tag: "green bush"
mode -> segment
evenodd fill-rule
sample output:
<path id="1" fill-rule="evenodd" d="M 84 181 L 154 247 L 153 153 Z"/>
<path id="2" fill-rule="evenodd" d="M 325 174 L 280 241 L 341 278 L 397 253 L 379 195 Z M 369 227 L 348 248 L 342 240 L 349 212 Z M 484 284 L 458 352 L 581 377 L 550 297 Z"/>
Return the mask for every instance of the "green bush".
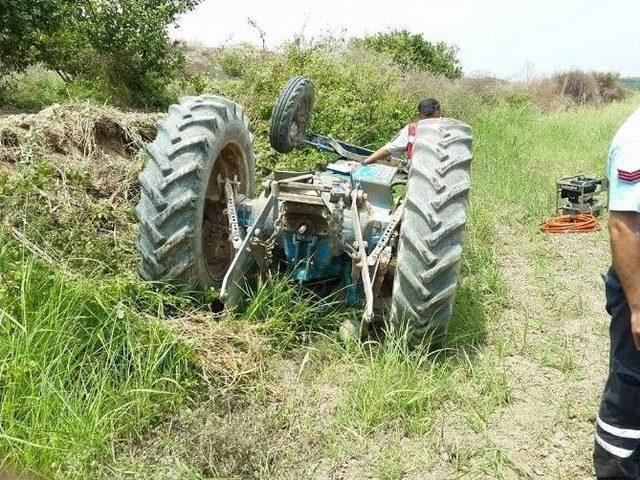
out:
<path id="1" fill-rule="evenodd" d="M 258 166 L 262 173 L 267 173 L 276 165 L 283 168 L 310 168 L 323 158 L 318 152 L 296 151 L 286 155 L 279 155 L 271 149 L 266 141 L 271 112 L 279 91 L 289 78 L 295 75 L 305 75 L 312 79 L 316 88 L 316 103 L 311 129 L 316 131 L 359 144 L 373 146 L 384 142 L 405 123 L 411 120 L 415 106 L 405 96 L 401 90 L 402 76 L 399 66 L 384 56 L 352 47 L 342 51 L 331 42 L 309 45 L 294 42 L 284 46 L 281 51 L 258 57 L 249 55 L 234 57 L 234 61 L 243 58 L 244 63 L 234 67 L 242 75 L 233 81 L 210 78 L 206 90 L 233 99 L 242 105 L 250 115 L 253 131 L 257 134 L 256 148 L 261 162 Z"/>
<path id="2" fill-rule="evenodd" d="M 173 77 L 183 70 L 184 58 L 175 45 L 170 44 L 167 28 L 178 15 L 192 9 L 200 0 L 164 0 L 157 2 L 126 0 L 108 1 L 28 0 L 20 2 L 8 2 L 0 12 L 0 39 L 2 43 L 0 62 L 5 70 L 19 72 L 31 65 L 42 63 L 66 82 L 79 79 L 107 87 L 108 96 L 116 96 L 120 103 L 147 106 L 167 105 L 166 87 Z"/>
<path id="3" fill-rule="evenodd" d="M 434 43 L 427 41 L 422 34 L 412 34 L 406 30 L 394 30 L 387 33 L 381 33 L 354 40 L 355 44 L 379 53 L 385 53 L 391 55 L 394 60 L 405 69 L 413 68 L 435 74 L 440 74 L 450 78 L 459 78 L 463 73 L 457 55 L 458 48 L 442 42 Z"/>

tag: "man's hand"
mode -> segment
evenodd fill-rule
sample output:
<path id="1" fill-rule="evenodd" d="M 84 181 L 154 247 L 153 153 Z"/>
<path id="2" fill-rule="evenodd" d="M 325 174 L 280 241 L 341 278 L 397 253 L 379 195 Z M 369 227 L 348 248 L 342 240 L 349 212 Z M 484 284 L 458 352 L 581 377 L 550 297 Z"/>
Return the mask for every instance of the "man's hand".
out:
<path id="1" fill-rule="evenodd" d="M 631 309 L 631 330 L 636 348 L 638 350 L 640 350 L 640 309 Z"/>
<path id="2" fill-rule="evenodd" d="M 614 268 L 621 282 L 631 313 L 631 328 L 636 348 L 640 351 L 640 221 L 640 214 L 635 212 L 619 211 L 611 211 L 609 221 L 610 240 L 611 244 Z"/>

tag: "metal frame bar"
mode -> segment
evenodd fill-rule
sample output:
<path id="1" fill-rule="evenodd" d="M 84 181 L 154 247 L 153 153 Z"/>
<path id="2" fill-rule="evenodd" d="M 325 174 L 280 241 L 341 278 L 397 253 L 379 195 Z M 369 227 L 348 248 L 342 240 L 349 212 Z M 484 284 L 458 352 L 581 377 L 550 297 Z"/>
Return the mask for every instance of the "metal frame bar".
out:
<path id="1" fill-rule="evenodd" d="M 248 229 L 246 235 L 237 251 L 223 280 L 220 294 L 220 298 L 229 306 L 233 307 L 236 300 L 232 294 L 231 288 L 241 288 L 234 284 L 237 278 L 242 278 L 252 263 L 248 262 L 252 257 L 254 262 L 255 260 L 249 248 L 249 244 L 254 236 L 256 229 L 261 229 L 268 216 L 276 203 L 276 199 L 274 195 L 270 194 L 262 209 L 258 215 L 255 222 Z"/>
<path id="2" fill-rule="evenodd" d="M 361 227 L 357 205 L 357 189 L 352 192 L 351 210 L 353 215 L 353 224 L 356 241 L 358 249 L 358 259 L 365 298 L 365 309 L 362 317 L 364 330 L 366 324 L 370 323 L 373 318 L 373 301 L 374 303 L 372 284 L 367 261 L 367 257 L 364 240 Z"/>
<path id="3" fill-rule="evenodd" d="M 303 143 L 320 150 L 330 152 L 334 152 L 347 158 L 350 158 L 342 153 L 345 152 L 350 155 L 354 155 L 362 157 L 366 157 L 372 154 L 373 150 L 354 145 L 310 132 L 307 132 L 303 140 Z"/>
<path id="4" fill-rule="evenodd" d="M 236 207 L 236 199 L 235 190 L 230 180 L 226 177 L 224 184 L 224 190 L 226 198 L 226 207 L 230 231 L 230 239 L 235 250 L 237 251 L 240 247 L 242 243 L 242 239 L 239 227 L 238 217 Z"/>

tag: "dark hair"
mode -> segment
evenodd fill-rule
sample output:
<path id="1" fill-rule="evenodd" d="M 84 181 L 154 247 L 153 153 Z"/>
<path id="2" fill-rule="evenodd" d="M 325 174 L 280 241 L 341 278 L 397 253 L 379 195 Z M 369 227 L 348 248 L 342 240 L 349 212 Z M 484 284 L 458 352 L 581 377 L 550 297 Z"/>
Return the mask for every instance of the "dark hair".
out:
<path id="1" fill-rule="evenodd" d="M 436 111 L 440 110 L 441 106 L 437 99 L 432 98 L 428 98 L 428 99 L 420 101 L 418 105 L 418 112 L 427 117 L 433 115 Z"/>

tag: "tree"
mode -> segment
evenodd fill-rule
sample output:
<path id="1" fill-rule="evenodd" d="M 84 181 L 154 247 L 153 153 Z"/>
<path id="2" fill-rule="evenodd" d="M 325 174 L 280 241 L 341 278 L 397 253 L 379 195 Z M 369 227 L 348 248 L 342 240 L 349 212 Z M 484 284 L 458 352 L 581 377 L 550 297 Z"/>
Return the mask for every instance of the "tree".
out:
<path id="1" fill-rule="evenodd" d="M 99 78 L 111 85 L 125 87 L 133 97 L 144 103 L 152 103 L 162 92 L 173 75 L 182 64 L 184 58 L 169 41 L 167 27 L 181 14 L 193 8 L 201 0 L 22 0 L 18 2 L 11 0 L 0 0 L 0 66 L 3 71 L 20 71 L 33 64 L 40 63 L 55 71 L 66 81 L 77 77 L 92 80 Z"/>
<path id="2" fill-rule="evenodd" d="M 413 34 L 406 30 L 394 30 L 387 33 L 381 33 L 354 40 L 357 45 L 377 52 L 390 54 L 395 62 L 405 68 L 416 68 L 421 70 L 443 75 L 449 78 L 459 78 L 463 73 L 457 56 L 458 48 L 443 42 L 433 43 L 426 40 L 422 34 Z"/>

